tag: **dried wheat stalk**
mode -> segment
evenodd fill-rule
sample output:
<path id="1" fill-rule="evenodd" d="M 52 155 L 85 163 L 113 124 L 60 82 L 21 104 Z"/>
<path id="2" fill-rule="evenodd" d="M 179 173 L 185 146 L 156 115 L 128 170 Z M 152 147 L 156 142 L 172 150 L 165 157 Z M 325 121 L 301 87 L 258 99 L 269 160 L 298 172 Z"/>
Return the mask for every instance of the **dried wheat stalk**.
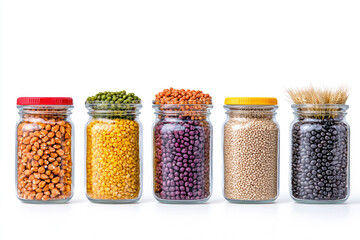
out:
<path id="1" fill-rule="evenodd" d="M 349 96 L 349 88 L 343 86 L 336 89 L 321 88 L 317 88 L 312 86 L 302 88 L 298 89 L 287 89 L 287 93 L 289 98 L 293 103 L 298 105 L 309 104 L 314 106 L 310 106 L 301 108 L 299 109 L 317 113 L 312 115 L 312 117 L 319 118 L 325 118 L 326 116 L 332 118 L 336 117 L 338 115 L 339 109 L 331 105 L 341 105 L 345 104 Z M 324 105 L 326 106 L 319 106 Z"/>

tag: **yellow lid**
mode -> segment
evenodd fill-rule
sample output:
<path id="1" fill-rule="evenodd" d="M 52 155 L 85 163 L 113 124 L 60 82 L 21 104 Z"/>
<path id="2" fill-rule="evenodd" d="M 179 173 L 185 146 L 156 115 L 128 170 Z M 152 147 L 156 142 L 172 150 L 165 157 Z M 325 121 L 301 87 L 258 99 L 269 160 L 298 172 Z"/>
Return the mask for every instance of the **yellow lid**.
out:
<path id="1" fill-rule="evenodd" d="M 277 100 L 276 98 L 272 98 L 254 97 L 231 97 L 225 99 L 225 105 L 277 105 Z"/>

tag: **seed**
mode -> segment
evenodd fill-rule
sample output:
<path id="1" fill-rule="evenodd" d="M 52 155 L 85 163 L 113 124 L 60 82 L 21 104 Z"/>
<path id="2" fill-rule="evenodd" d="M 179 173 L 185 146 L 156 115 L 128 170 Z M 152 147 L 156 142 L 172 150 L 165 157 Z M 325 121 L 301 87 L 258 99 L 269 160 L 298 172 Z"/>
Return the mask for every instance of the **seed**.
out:
<path id="1" fill-rule="evenodd" d="M 53 196 L 54 197 L 55 197 L 60 194 L 60 192 L 57 188 L 53 188 L 52 190 L 51 188 L 51 193 Z"/>
<path id="2" fill-rule="evenodd" d="M 48 179 L 48 176 L 45 174 L 41 174 L 40 177 L 42 179 Z"/>
<path id="3" fill-rule="evenodd" d="M 33 137 L 30 141 L 30 144 L 34 144 L 38 139 L 37 137 Z"/>
<path id="4" fill-rule="evenodd" d="M 35 167 L 39 166 L 39 165 L 38 161 L 31 161 L 33 162 L 31 163 L 33 167 Z M 36 160 L 35 157 L 33 158 Z M 38 156 L 38 155 L 37 154 L 37 156 Z"/>
<path id="5" fill-rule="evenodd" d="M 22 144 L 26 144 L 26 145 L 30 143 L 30 137 L 25 138 L 22 142 L 24 143 Z"/>
<path id="6" fill-rule="evenodd" d="M 46 182 L 45 181 L 41 181 L 39 184 L 39 188 L 43 188 L 46 184 Z"/>
<path id="7" fill-rule="evenodd" d="M 157 108 L 159 120 L 154 127 L 154 190 L 155 194 L 158 199 L 173 200 L 206 200 L 210 195 L 210 190 L 211 132 L 211 128 L 210 124 L 207 120 L 207 105 L 211 104 L 212 99 L 209 94 L 205 94 L 201 91 L 178 89 L 169 88 L 162 91 L 155 96 L 155 104 L 158 104 Z M 172 107 L 167 108 L 167 104 L 181 104 L 175 109 Z M 173 113 L 178 110 L 178 114 Z"/>
<path id="8" fill-rule="evenodd" d="M 28 200 L 53 200 L 67 198 L 71 196 L 71 173 L 72 169 L 71 152 L 71 144 L 66 145 L 71 139 L 71 125 L 59 118 L 54 118 L 49 120 L 46 114 L 41 114 L 37 115 L 25 115 L 23 120 L 18 126 L 18 186 L 19 197 Z M 55 185 L 63 179 L 62 187 L 53 193 L 49 191 L 50 187 L 47 183 L 51 184 L 52 189 L 55 189 Z M 64 135 L 60 135 L 62 130 L 68 134 L 66 140 Z M 60 162 L 55 159 L 61 155 Z M 51 162 L 57 162 L 52 165 Z M 41 123 L 45 121 L 47 124 Z M 24 191 L 28 191 L 27 195 Z"/>
<path id="9" fill-rule="evenodd" d="M 56 134 L 55 134 L 58 139 L 55 139 L 56 142 L 57 140 L 60 141 L 56 143 L 61 143 L 61 141 L 59 140 L 61 137 L 61 132 L 56 132 Z"/>
<path id="10" fill-rule="evenodd" d="M 53 170 L 56 168 L 53 164 L 49 164 L 48 167 L 48 169 L 52 171 Z"/>
<path id="11" fill-rule="evenodd" d="M 42 198 L 44 194 L 42 193 L 37 193 L 35 199 L 37 200 L 41 200 L 41 198 Z"/>
<path id="12" fill-rule="evenodd" d="M 54 125 L 56 126 L 52 127 L 51 131 L 53 132 L 57 132 L 58 131 L 60 126 L 58 125 Z"/>
<path id="13" fill-rule="evenodd" d="M 43 150 L 38 150 L 37 153 L 40 157 L 41 156 L 43 155 Z"/>
<path id="14" fill-rule="evenodd" d="M 171 89 L 166 89 L 161 92 L 157 94 L 156 93 L 155 100 L 156 104 L 210 104 L 212 103 L 212 99 L 210 95 L 206 94 L 201 91 L 191 90 L 177 89 L 169 88 Z"/>
<path id="15" fill-rule="evenodd" d="M 48 145 L 54 145 L 55 143 L 55 139 L 53 138 L 51 138 Z"/>
<path id="16" fill-rule="evenodd" d="M 60 177 L 56 177 L 52 179 L 52 183 L 58 183 L 60 181 Z"/>
<path id="17" fill-rule="evenodd" d="M 277 187 L 278 167 L 278 136 L 279 130 L 277 124 L 272 119 L 272 117 L 253 115 L 251 111 L 247 111 L 246 114 L 242 114 L 230 113 L 229 119 L 224 126 L 224 192 L 225 198 L 233 200 L 252 201 L 258 201 L 271 200 L 275 199 L 278 193 Z"/>
<path id="18" fill-rule="evenodd" d="M 44 195 L 41 200 L 47 201 L 48 199 L 49 201 L 49 196 L 48 195 Z"/>
<path id="19" fill-rule="evenodd" d="M 46 184 L 46 182 L 44 183 L 47 185 L 44 186 L 43 191 L 45 192 L 49 191 L 50 187 L 49 189 L 49 184 Z"/>
<path id="20" fill-rule="evenodd" d="M 346 124 L 338 120 L 330 119 L 327 118 L 319 121 L 309 121 L 303 120 L 294 124 L 292 128 L 292 148 L 291 181 L 291 188 L 293 197 L 305 200 L 340 200 L 345 199 L 348 193 L 347 179 L 348 157 L 348 128 Z"/>
<path id="21" fill-rule="evenodd" d="M 63 156 L 65 154 L 64 150 L 60 149 L 58 150 L 56 150 L 56 152 L 59 156 Z"/>
<path id="22" fill-rule="evenodd" d="M 36 185 L 40 183 L 40 180 L 38 179 L 34 179 L 33 182 L 33 184 L 37 184 Z"/>
<path id="23" fill-rule="evenodd" d="M 139 136 L 140 132 L 139 125 L 136 121 L 124 119 L 114 119 L 112 120 L 93 120 L 87 127 L 87 156 L 86 169 L 87 195 L 92 199 L 114 200 L 135 199 L 139 196 L 140 190 L 140 165 Z"/>

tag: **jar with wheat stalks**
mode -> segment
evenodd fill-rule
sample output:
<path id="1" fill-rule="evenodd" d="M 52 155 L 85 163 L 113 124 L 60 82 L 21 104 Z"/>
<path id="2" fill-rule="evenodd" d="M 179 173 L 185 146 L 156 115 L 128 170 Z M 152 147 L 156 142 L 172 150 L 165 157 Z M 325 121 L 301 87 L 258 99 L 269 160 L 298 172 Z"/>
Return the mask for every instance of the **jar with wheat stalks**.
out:
<path id="1" fill-rule="evenodd" d="M 332 96 L 340 93 L 338 91 L 330 91 L 330 98 L 323 104 L 318 104 L 315 100 L 315 104 L 306 103 L 292 105 L 295 117 L 290 128 L 290 137 L 291 145 L 290 147 L 291 169 L 290 190 L 292 198 L 296 201 L 304 203 L 340 203 L 346 201 L 349 196 L 349 169 L 350 151 L 349 153 L 350 128 L 345 118 L 348 107 L 345 103 L 347 96 L 347 92 L 339 96 L 345 98 L 339 103 L 335 102 L 331 99 L 338 99 Z M 317 95 L 320 99 L 324 99 L 323 95 L 329 94 L 329 92 L 316 91 Z"/>

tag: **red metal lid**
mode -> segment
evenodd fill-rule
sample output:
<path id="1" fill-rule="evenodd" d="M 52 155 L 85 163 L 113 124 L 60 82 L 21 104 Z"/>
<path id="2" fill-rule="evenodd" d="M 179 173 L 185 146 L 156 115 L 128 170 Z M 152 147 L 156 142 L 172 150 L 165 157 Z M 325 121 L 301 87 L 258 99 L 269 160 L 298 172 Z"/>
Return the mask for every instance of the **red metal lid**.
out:
<path id="1" fill-rule="evenodd" d="M 73 99 L 70 97 L 19 97 L 17 100 L 17 105 L 73 105 Z"/>

